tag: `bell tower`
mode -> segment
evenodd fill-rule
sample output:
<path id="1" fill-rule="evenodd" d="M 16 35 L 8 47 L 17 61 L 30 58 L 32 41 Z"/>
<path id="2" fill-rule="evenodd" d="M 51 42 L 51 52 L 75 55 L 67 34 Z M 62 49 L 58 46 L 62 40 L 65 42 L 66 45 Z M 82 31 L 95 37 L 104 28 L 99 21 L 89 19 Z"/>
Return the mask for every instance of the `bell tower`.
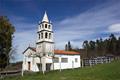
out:
<path id="1" fill-rule="evenodd" d="M 42 21 L 39 22 L 37 36 L 36 48 L 36 52 L 37 52 L 42 56 L 40 57 L 45 56 L 52 56 L 54 53 L 54 44 L 53 37 L 52 24 L 49 20 L 46 11 L 43 17 Z"/>

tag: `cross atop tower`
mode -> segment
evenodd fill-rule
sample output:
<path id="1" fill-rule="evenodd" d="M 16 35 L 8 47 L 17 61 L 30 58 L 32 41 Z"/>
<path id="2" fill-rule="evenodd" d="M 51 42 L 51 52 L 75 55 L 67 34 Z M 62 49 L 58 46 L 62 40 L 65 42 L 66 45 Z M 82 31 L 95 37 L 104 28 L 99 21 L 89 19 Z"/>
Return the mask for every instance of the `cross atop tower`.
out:
<path id="1" fill-rule="evenodd" d="M 45 10 L 44 18 L 43 16 L 42 22 L 49 22 L 49 20 L 46 12 Z"/>

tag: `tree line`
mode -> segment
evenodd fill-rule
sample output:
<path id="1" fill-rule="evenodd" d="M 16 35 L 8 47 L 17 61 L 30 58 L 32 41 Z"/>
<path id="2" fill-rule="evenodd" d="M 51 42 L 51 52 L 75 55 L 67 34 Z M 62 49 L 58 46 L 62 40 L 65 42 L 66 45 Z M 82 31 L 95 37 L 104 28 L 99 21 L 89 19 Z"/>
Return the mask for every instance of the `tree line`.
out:
<path id="1" fill-rule="evenodd" d="M 117 38 L 114 34 L 111 34 L 108 39 L 103 40 L 102 38 L 95 40 L 97 41 L 91 41 L 93 40 L 89 41 L 87 40 L 83 42 L 84 55 L 82 55 L 86 58 L 90 58 L 100 56 L 110 56 L 111 55 L 116 56 L 120 56 L 120 37 Z"/>
<path id="2" fill-rule="evenodd" d="M 73 47 L 70 42 L 69 40 L 68 42 L 65 46 L 65 50 L 68 51 L 73 51 L 80 52 L 82 58 L 93 58 L 99 56 L 120 56 L 120 36 L 118 37 L 117 37 L 113 34 L 111 34 L 108 38 L 103 40 L 102 38 L 95 40 L 96 41 L 91 40 L 91 41 L 86 40 L 84 41 L 82 46 L 84 47 L 82 49 L 78 48 L 73 48 Z"/>

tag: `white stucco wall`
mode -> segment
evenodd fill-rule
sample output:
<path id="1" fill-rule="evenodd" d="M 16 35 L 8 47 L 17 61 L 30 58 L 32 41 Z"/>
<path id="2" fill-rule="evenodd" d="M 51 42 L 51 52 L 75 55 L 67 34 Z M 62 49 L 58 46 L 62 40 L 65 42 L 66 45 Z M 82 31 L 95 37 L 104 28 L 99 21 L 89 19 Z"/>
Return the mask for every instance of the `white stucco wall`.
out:
<path id="1" fill-rule="evenodd" d="M 59 62 L 58 63 L 54 63 L 54 70 L 61 69 L 65 69 L 76 68 L 81 67 L 80 63 L 81 65 L 80 61 L 81 63 L 80 59 L 80 55 L 62 55 L 54 54 L 56 55 L 54 56 L 59 58 Z M 38 72 L 39 70 L 37 64 L 38 63 L 40 63 L 40 59 L 38 57 L 34 57 L 34 58 L 29 56 L 30 53 L 35 53 L 35 52 L 29 49 L 24 53 L 23 66 L 23 70 L 28 70 L 28 62 L 30 62 L 30 68 L 31 66 L 30 71 Z M 53 70 L 52 58 L 48 57 L 45 57 L 41 59 L 41 62 L 45 61 L 45 63 L 51 63 L 52 65 L 51 66 L 51 70 Z M 61 62 L 61 58 L 68 58 L 68 62 L 67 63 L 63 63 Z M 78 61 L 76 62 L 75 63 L 75 59 L 76 57 Z"/>
<path id="2" fill-rule="evenodd" d="M 30 62 L 30 70 L 33 71 L 39 71 L 37 67 L 37 63 L 36 65 L 37 61 L 39 64 L 39 58 L 35 58 L 31 57 L 32 54 L 36 54 L 35 53 L 33 50 L 29 49 L 28 49 L 24 52 L 23 65 L 23 70 L 28 70 L 28 62 Z"/>
<path id="3" fill-rule="evenodd" d="M 55 55 L 55 57 L 59 57 L 59 63 L 54 63 L 54 67 L 55 71 L 57 69 L 61 69 L 59 68 L 63 69 L 76 68 L 81 67 L 80 62 L 80 55 Z M 68 63 L 63 63 L 61 62 L 61 58 L 68 58 Z M 75 58 L 79 59 L 77 60 L 79 61 L 75 62 Z"/>

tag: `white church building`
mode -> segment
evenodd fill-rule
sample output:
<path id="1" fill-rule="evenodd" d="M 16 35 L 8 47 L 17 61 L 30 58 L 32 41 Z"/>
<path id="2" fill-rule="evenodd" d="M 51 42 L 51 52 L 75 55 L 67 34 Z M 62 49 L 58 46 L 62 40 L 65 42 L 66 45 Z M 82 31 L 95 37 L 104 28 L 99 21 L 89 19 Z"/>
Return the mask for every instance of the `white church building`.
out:
<path id="1" fill-rule="evenodd" d="M 54 48 L 53 32 L 52 27 L 53 27 L 51 22 L 49 20 L 46 11 L 44 15 L 44 16 L 41 22 L 39 22 L 37 34 L 37 38 L 36 47 L 31 47 L 29 46 L 23 53 L 24 56 L 23 61 L 22 70 L 25 71 L 34 71 L 32 72 L 45 71 L 56 70 L 61 69 L 59 70 L 64 69 L 77 68 L 81 67 L 80 54 L 80 53 L 72 51 L 56 50 Z"/>

